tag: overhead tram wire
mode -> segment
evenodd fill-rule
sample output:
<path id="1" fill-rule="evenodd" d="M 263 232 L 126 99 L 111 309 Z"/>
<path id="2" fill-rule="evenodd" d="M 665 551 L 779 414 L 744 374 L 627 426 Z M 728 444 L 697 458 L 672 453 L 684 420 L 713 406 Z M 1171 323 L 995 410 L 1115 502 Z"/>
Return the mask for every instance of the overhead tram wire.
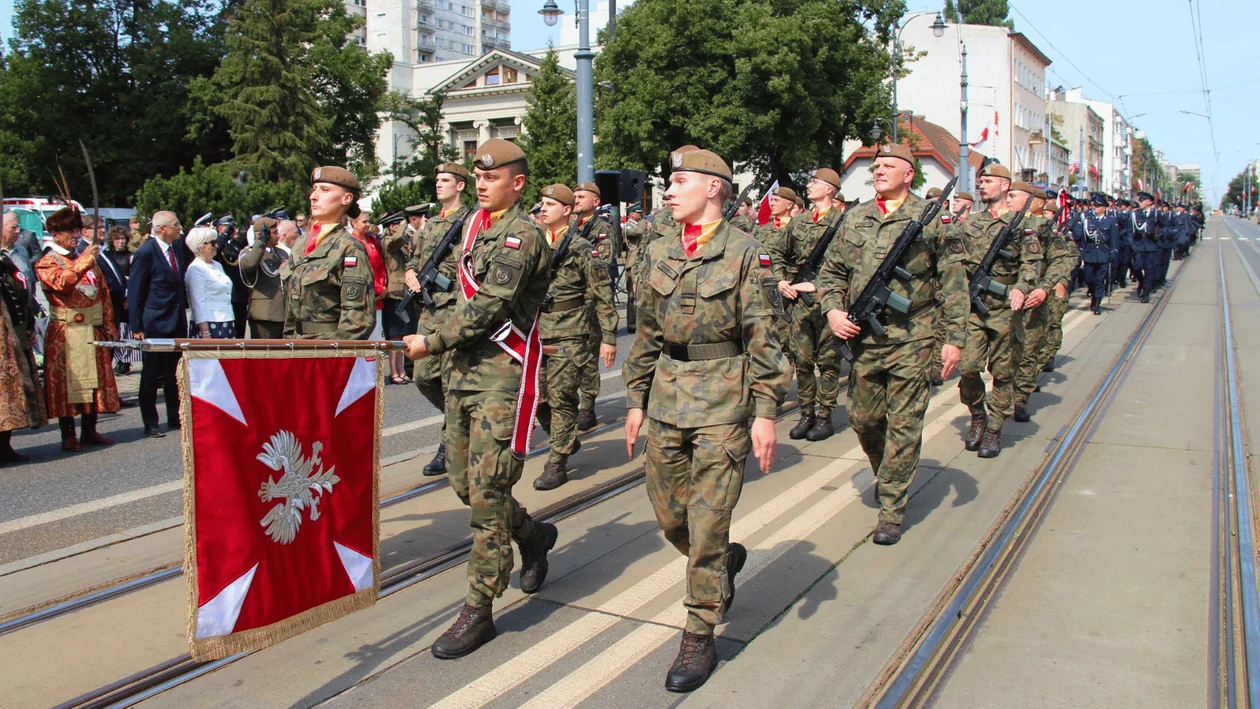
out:
<path id="1" fill-rule="evenodd" d="M 1214 168 L 1212 178 L 1214 184 L 1216 180 L 1216 175 L 1219 170 L 1219 159 L 1220 155 L 1215 138 L 1214 121 L 1211 105 L 1211 91 L 1208 86 L 1209 82 L 1206 67 L 1205 48 L 1203 43 L 1202 30 L 1201 7 L 1199 0 L 1188 0 L 1191 19 L 1192 38 L 1194 43 L 1200 78 L 1205 110 L 1209 126 L 1209 132 L 1214 158 Z"/>
<path id="2" fill-rule="evenodd" d="M 1039 36 L 1070 66 L 1076 70 L 1083 78 L 1105 95 L 1124 107 L 1122 97 L 1110 93 L 1078 66 L 1042 32 L 1012 3 L 1008 3 L 1008 7 L 1014 12 Z"/>

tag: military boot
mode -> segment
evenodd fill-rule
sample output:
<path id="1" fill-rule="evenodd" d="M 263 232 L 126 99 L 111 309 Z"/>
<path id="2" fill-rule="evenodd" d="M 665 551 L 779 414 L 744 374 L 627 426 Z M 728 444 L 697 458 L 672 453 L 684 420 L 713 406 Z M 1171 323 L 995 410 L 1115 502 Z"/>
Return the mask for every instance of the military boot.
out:
<path id="1" fill-rule="evenodd" d="M 452 625 L 431 647 L 431 652 L 437 659 L 454 659 L 468 655 L 492 640 L 498 635 L 493 620 L 491 606 L 477 607 L 465 604 L 460 614 Z"/>
<path id="2" fill-rule="evenodd" d="M 1150 303 L 1150 294 L 1149 290 L 1143 290 L 1141 293 L 1141 302 L 1148 304 Z"/>
<path id="3" fill-rule="evenodd" d="M 520 588 L 526 594 L 536 593 L 544 583 L 548 570 L 547 554 L 554 547 L 558 534 L 557 528 L 553 524 L 535 521 L 533 534 L 527 542 L 519 544 L 521 555 Z"/>
<path id="4" fill-rule="evenodd" d="M 1101 297 L 1096 296 L 1091 299 L 1091 309 L 1094 315 L 1101 315 Z"/>
<path id="5" fill-rule="evenodd" d="M 1053 372 L 1055 368 L 1055 356 L 1053 355 L 1046 363 L 1042 368 L 1041 371 L 1045 373 Z"/>
<path id="6" fill-rule="evenodd" d="M 737 543 L 730 543 L 727 548 L 726 559 L 728 582 L 730 589 L 730 594 L 723 604 L 723 615 L 727 612 L 734 603 L 736 584 L 736 576 L 746 563 L 747 555 L 746 547 Z"/>
<path id="7" fill-rule="evenodd" d="M 790 430 L 789 437 L 794 440 L 800 440 L 805 439 L 807 435 L 814 425 L 815 417 L 811 410 L 802 409 L 801 413 L 801 417 L 797 425 Z"/>
<path id="8" fill-rule="evenodd" d="M 944 379 L 939 376 L 932 376 L 930 379 L 930 386 L 935 387 L 941 387 L 944 383 Z"/>
<path id="9" fill-rule="evenodd" d="M 980 444 L 980 440 L 987 426 L 987 417 L 985 413 L 975 414 L 973 413 L 965 440 L 965 448 L 969 451 L 975 451 L 979 449 Z"/>
<path id="10" fill-rule="evenodd" d="M 436 476 L 445 475 L 447 471 L 446 449 L 444 443 L 441 443 L 438 448 L 433 459 L 421 469 L 424 476 Z"/>
<path id="11" fill-rule="evenodd" d="M 568 482 L 567 471 L 567 460 L 559 462 L 548 462 L 544 467 L 543 473 L 534 481 L 533 485 L 536 490 L 551 490 L 559 487 Z"/>
<path id="12" fill-rule="evenodd" d="M 1023 423 L 1030 422 L 1031 418 L 1028 412 L 1027 403 L 1025 402 L 1017 401 L 1014 406 L 1014 413 L 1013 417 L 1015 421 Z"/>
<path id="13" fill-rule="evenodd" d="M 902 534 L 900 524 L 888 522 L 879 522 L 872 538 L 873 544 L 888 546 L 896 544 L 900 541 Z"/>
<path id="14" fill-rule="evenodd" d="M 580 410 L 577 415 L 575 421 L 577 430 L 582 431 L 586 431 L 595 427 L 597 423 L 596 415 L 593 409 L 588 409 Z"/>
<path id="15" fill-rule="evenodd" d="M 831 412 L 821 412 L 815 418 L 814 424 L 806 434 L 806 439 L 813 442 L 825 440 L 834 434 L 834 430 L 831 418 Z"/>
<path id="16" fill-rule="evenodd" d="M 679 654 L 668 672 L 665 686 L 668 691 L 679 693 L 691 692 L 703 685 L 716 667 L 717 661 L 712 635 L 700 635 L 684 631 Z"/>
<path id="17" fill-rule="evenodd" d="M 996 458 L 1000 453 L 1001 448 L 1000 433 L 1000 429 L 998 430 L 986 430 L 981 441 L 978 453 L 979 458 Z"/>

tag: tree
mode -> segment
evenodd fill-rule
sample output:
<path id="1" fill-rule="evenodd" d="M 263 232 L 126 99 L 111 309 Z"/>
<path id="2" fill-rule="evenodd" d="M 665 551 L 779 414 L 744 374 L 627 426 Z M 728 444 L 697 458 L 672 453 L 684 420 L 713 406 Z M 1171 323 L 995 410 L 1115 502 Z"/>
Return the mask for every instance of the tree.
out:
<path id="1" fill-rule="evenodd" d="M 1231 207 L 1242 209 L 1244 201 L 1245 186 L 1248 182 L 1245 169 L 1234 177 L 1230 182 L 1227 190 L 1220 203 L 1220 208 L 1225 209 Z M 1260 173 L 1250 166 L 1246 169 L 1253 169 L 1249 182 L 1251 189 L 1250 205 L 1254 209 L 1257 204 L 1257 199 L 1260 195 L 1260 188 L 1256 183 Z"/>
<path id="2" fill-rule="evenodd" d="M 418 99 L 413 99 L 400 92 L 391 92 L 384 99 L 383 117 L 387 120 L 399 122 L 407 126 L 414 135 L 412 142 L 413 150 L 410 155 L 399 156 L 385 172 L 396 180 L 408 177 L 417 178 L 410 184 L 417 184 L 420 194 L 433 196 L 435 188 L 434 169 L 438 164 L 457 160 L 459 156 L 458 150 L 449 142 L 442 128 L 442 107 L 446 98 L 443 93 L 426 95 Z"/>
<path id="3" fill-rule="evenodd" d="M 425 190 L 419 181 L 411 181 L 406 183 L 394 182 L 383 185 L 374 197 L 372 213 L 373 219 L 378 219 L 387 214 L 401 210 L 408 206 L 423 204 L 430 201 L 434 195 L 432 189 Z"/>
<path id="4" fill-rule="evenodd" d="M 154 177 L 145 182 L 136 195 L 135 207 L 141 215 L 150 215 L 159 210 L 173 210 L 187 226 L 207 212 L 219 216 L 230 213 L 243 222 L 255 214 L 265 213 L 275 207 L 283 206 L 291 216 L 307 210 L 309 189 L 305 182 L 287 181 L 282 182 L 248 179 L 242 182 L 227 170 L 225 164 L 206 166 L 199 158 L 194 161 L 191 170 L 181 170 L 170 178 Z"/>
<path id="5" fill-rule="evenodd" d="M 1009 4 L 1007 0 L 956 0 L 946 0 L 943 12 L 947 21 L 959 23 L 1013 27 L 1013 22 L 1008 19 L 1009 11 Z"/>
<path id="6" fill-rule="evenodd" d="M 555 49 L 551 48 L 543 58 L 538 72 L 532 79 L 527 111 L 523 118 L 524 135 L 521 142 L 528 159 L 530 176 L 522 197 L 523 203 L 528 206 L 537 202 L 542 188 L 552 183 L 573 184 L 577 176 L 577 127 L 575 86 L 573 81 L 560 66 Z"/>

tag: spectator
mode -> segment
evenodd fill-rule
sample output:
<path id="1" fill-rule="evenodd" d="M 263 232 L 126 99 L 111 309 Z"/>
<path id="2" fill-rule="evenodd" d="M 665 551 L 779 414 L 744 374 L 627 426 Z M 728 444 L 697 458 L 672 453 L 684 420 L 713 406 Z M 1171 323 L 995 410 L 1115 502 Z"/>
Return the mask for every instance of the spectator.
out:
<path id="1" fill-rule="evenodd" d="M 252 244 L 242 252 L 240 263 L 244 284 L 252 290 L 249 308 L 249 322 L 251 337 L 255 339 L 282 339 L 286 312 L 286 300 L 280 270 L 282 265 L 290 259 L 290 248 L 298 236 L 294 221 L 285 220 L 277 222 L 269 218 L 261 218 L 253 226 L 256 235 L 267 232 L 269 239 L 255 238 Z"/>
<path id="2" fill-rule="evenodd" d="M 129 229 L 130 235 L 128 245 L 129 249 L 133 254 L 137 252 L 140 246 L 148 239 L 150 235 L 142 229 L 141 223 L 139 215 L 133 215 L 129 220 Z"/>
<path id="3" fill-rule="evenodd" d="M 374 282 L 376 317 L 376 323 L 369 339 L 376 340 L 381 339 L 383 327 L 382 313 L 385 295 L 388 283 L 388 274 L 380 242 L 372 233 L 372 224 L 368 213 L 360 212 L 351 222 L 352 235 L 367 249 Z"/>
<path id="4" fill-rule="evenodd" d="M 381 223 L 386 232 L 382 244 L 387 270 L 388 284 L 385 303 L 382 312 L 384 336 L 388 339 L 401 340 L 407 335 L 414 335 L 416 331 L 416 319 L 412 316 L 404 322 L 397 312 L 397 307 L 406 294 L 405 275 L 407 265 L 412 258 L 412 240 L 400 212 L 387 217 L 387 221 Z M 390 355 L 391 383 L 404 385 L 412 380 L 406 376 L 404 352 L 394 350 Z"/>
<path id="5" fill-rule="evenodd" d="M 180 240 L 181 226 L 174 212 L 162 211 L 154 214 L 151 222 L 154 238 L 146 240 L 135 254 L 131 263 L 127 295 L 129 316 L 133 337 L 141 340 L 147 337 L 181 338 L 187 335 L 186 305 L 187 301 L 184 282 L 185 258 Z M 165 432 L 160 428 L 156 405 L 157 382 L 163 383 L 169 427 L 179 429 L 179 396 L 175 369 L 181 356 L 179 352 L 144 352 L 139 391 L 139 400 L 145 435 L 149 437 L 165 437 Z"/>
<path id="6" fill-rule="evenodd" d="M 17 269 L 16 277 L 34 298 L 37 285 L 33 264 L 39 258 L 32 259 L 26 248 L 21 247 L 18 242 L 21 235 L 20 222 L 18 215 L 12 212 L 6 212 L 3 217 L 3 221 L 0 227 L 0 255 L 7 255 Z"/>
<path id="7" fill-rule="evenodd" d="M 127 247 L 129 235 L 126 229 L 116 225 L 109 230 L 105 250 L 97 255 L 97 264 L 104 275 L 114 312 L 114 325 L 120 339 L 128 338 L 130 334 L 126 298 L 126 291 L 131 255 Z M 124 348 L 113 348 L 114 371 L 117 376 L 129 373 L 133 352 Z"/>
<path id="8" fill-rule="evenodd" d="M 233 339 L 235 335 L 233 304 L 233 283 L 215 257 L 218 248 L 216 231 L 209 227 L 196 227 L 188 235 L 186 240 L 188 248 L 197 256 L 189 266 L 185 276 L 194 332 L 202 339 Z"/>
<path id="9" fill-rule="evenodd" d="M 27 460 L 25 456 L 14 451 L 11 444 L 11 432 L 18 429 L 40 427 L 47 422 L 45 403 L 31 344 L 35 323 L 35 302 L 22 279 L 20 270 L 10 253 L 19 232 L 15 222 L 11 227 L 8 217 L 16 215 L 5 214 L 4 230 L 0 234 L 0 370 L 7 374 L 0 378 L 0 465 Z"/>
<path id="10" fill-rule="evenodd" d="M 300 213 L 295 216 L 294 222 L 300 237 L 306 234 L 307 217 L 304 213 Z"/>
<path id="11" fill-rule="evenodd" d="M 80 231 L 79 237 L 73 250 L 76 256 L 84 251 L 89 246 L 95 244 L 98 246 L 98 254 L 101 248 L 103 239 L 103 234 L 99 242 L 97 239 L 97 231 L 95 228 L 95 220 L 93 216 L 80 213 L 83 225 Z"/>

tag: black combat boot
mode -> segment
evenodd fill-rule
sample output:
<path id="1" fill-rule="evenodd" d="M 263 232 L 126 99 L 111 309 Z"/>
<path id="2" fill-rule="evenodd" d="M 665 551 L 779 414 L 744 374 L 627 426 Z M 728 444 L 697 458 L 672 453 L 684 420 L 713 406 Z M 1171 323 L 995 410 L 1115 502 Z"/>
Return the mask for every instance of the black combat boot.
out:
<path id="1" fill-rule="evenodd" d="M 544 467 L 543 473 L 534 481 L 533 485 L 536 490 L 551 490 L 559 487 L 568 482 L 567 471 L 566 473 L 567 461 L 560 462 L 548 462 Z"/>
<path id="2" fill-rule="evenodd" d="M 441 443 L 438 448 L 433 459 L 421 469 L 424 476 L 436 476 L 445 475 L 447 471 L 446 449 L 444 443 Z"/>
<path id="3" fill-rule="evenodd" d="M 1046 373 L 1053 372 L 1055 368 L 1055 355 L 1053 355 L 1042 368 L 1041 371 Z"/>
<path id="4" fill-rule="evenodd" d="M 452 625 L 431 647 L 431 652 L 437 659 L 454 659 L 468 655 L 495 638 L 498 634 L 493 621 L 491 606 L 477 607 L 465 604 L 460 614 Z"/>
<path id="5" fill-rule="evenodd" d="M 1141 302 L 1146 304 L 1150 303 L 1150 290 L 1143 290 L 1141 293 Z"/>
<path id="6" fill-rule="evenodd" d="M 700 635 L 684 631 L 679 654 L 668 672 L 665 686 L 668 691 L 679 693 L 691 692 L 703 685 L 716 667 L 717 661 L 712 635 Z"/>
<path id="7" fill-rule="evenodd" d="M 577 430 L 582 431 L 586 431 L 592 429 L 597 425 L 597 421 L 595 413 L 593 409 L 588 409 L 580 410 L 577 415 L 575 421 Z"/>
<path id="8" fill-rule="evenodd" d="M 806 439 L 813 442 L 825 440 L 834 434 L 834 430 L 830 412 L 823 412 L 818 414 L 815 418 L 814 424 L 806 434 Z"/>
<path id="9" fill-rule="evenodd" d="M 1091 299 L 1091 308 L 1094 315 L 1101 315 L 1101 306 L 1100 308 L 1101 298 L 1096 296 Z"/>
<path id="10" fill-rule="evenodd" d="M 985 430 L 977 455 L 981 458 L 994 458 L 998 456 L 1001 450 L 1000 430 Z"/>
<path id="11" fill-rule="evenodd" d="M 1018 422 L 1025 423 L 1031 421 L 1026 402 L 1017 401 L 1014 406 L 1014 420 Z"/>
<path id="12" fill-rule="evenodd" d="M 812 411 L 808 410 L 802 409 L 801 413 L 801 417 L 798 423 L 789 433 L 789 437 L 793 440 L 800 440 L 805 439 L 807 435 L 814 425 L 815 417 Z"/>
<path id="13" fill-rule="evenodd" d="M 930 386 L 935 387 L 939 387 L 943 385 L 944 381 L 942 377 L 938 376 L 934 376 L 930 378 Z"/>
<path id="14" fill-rule="evenodd" d="M 519 544 L 521 555 L 520 588 L 526 594 L 536 593 L 544 583 L 548 570 L 547 554 L 555 545 L 558 534 L 557 528 L 553 524 L 535 521 L 533 533 L 528 542 Z"/>
<path id="15" fill-rule="evenodd" d="M 980 440 L 987 426 L 987 415 L 983 413 L 972 415 L 965 441 L 965 448 L 969 451 L 975 451 L 979 449 L 980 445 Z"/>
<path id="16" fill-rule="evenodd" d="M 736 576 L 746 564 L 747 554 L 746 548 L 742 545 L 737 543 L 730 543 L 727 548 L 726 559 L 728 582 L 730 589 L 730 594 L 723 604 L 723 614 L 729 611 L 735 598 Z"/>
<path id="17" fill-rule="evenodd" d="M 879 545 L 890 546 L 899 542 L 902 535 L 900 524 L 885 522 L 879 522 L 872 538 L 873 543 Z"/>

